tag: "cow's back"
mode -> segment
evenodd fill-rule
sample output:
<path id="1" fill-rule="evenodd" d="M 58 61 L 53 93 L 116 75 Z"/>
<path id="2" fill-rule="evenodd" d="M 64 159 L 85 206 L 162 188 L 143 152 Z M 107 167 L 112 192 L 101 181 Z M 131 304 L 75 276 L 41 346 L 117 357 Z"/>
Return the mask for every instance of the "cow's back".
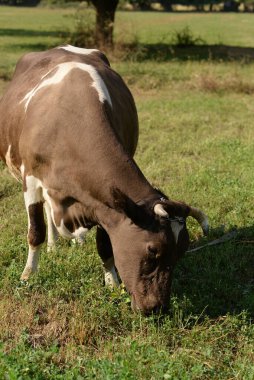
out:
<path id="1" fill-rule="evenodd" d="M 72 47 L 60 47 L 43 52 L 26 54 L 18 63 L 12 80 L 0 103 L 0 155 L 2 159 L 6 160 L 6 155 L 11 145 L 11 155 L 12 163 L 19 169 L 22 159 L 20 152 L 20 139 L 24 134 L 23 143 L 29 145 L 27 140 L 31 140 L 31 146 L 37 128 L 44 128 L 46 135 L 48 126 L 52 121 L 58 102 L 67 109 L 65 118 L 69 118 L 70 125 L 76 111 L 73 107 L 73 115 L 68 108 L 74 94 L 78 100 L 78 92 L 89 95 L 91 91 L 91 83 L 82 83 L 84 76 L 75 71 L 71 78 L 67 79 L 63 77 L 62 81 L 46 86 L 47 82 L 56 77 L 57 68 L 73 66 L 90 68 L 101 78 L 109 94 L 111 104 L 106 101 L 101 104 L 100 99 L 96 99 L 98 105 L 96 112 L 101 114 L 101 118 L 105 117 L 127 151 L 133 156 L 136 148 L 138 137 L 138 124 L 136 108 L 131 94 L 119 75 L 111 69 L 106 57 L 99 50 L 80 49 Z M 83 112 L 84 116 L 90 112 L 90 108 L 81 97 L 78 101 L 79 105 L 76 112 Z M 61 83 L 61 92 L 57 92 L 58 99 L 54 99 L 54 84 L 59 87 Z M 44 121 L 40 127 L 39 113 Z M 64 114 L 65 108 L 57 111 Z M 43 130 L 38 134 L 43 136 Z"/>

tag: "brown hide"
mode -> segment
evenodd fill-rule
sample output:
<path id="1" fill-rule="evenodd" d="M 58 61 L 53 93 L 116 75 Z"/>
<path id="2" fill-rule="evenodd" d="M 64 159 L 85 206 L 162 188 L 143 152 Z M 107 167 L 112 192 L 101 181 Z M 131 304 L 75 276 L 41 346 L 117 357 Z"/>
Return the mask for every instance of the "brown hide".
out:
<path id="1" fill-rule="evenodd" d="M 25 194 L 27 190 L 27 176 L 37 179 L 50 198 L 56 227 L 63 223 L 70 233 L 81 227 L 90 228 L 94 225 L 99 225 L 107 232 L 109 239 L 102 233 L 98 234 L 98 240 L 102 235 L 106 250 L 111 241 L 116 266 L 127 288 L 132 295 L 133 308 L 148 312 L 167 305 L 169 296 L 173 269 L 178 259 L 187 248 L 189 240 L 185 220 L 190 210 L 185 204 L 170 202 L 151 186 L 138 167 L 132 157 L 136 149 L 138 137 L 138 121 L 136 109 L 131 93 L 119 75 L 111 69 L 105 56 L 97 50 L 86 54 L 79 54 L 67 51 L 62 48 L 56 48 L 45 52 L 26 54 L 17 65 L 13 79 L 0 103 L 0 156 L 5 162 L 8 149 L 10 149 L 9 159 L 19 172 L 24 165 L 23 181 Z M 90 72 L 76 67 L 71 70 L 59 81 L 36 90 L 42 82 L 56 77 L 59 64 L 68 63 L 67 67 L 73 63 L 87 64 L 94 69 L 103 82 L 110 96 L 112 107 L 107 99 L 101 101 Z M 168 219 L 154 214 L 154 204 L 162 202 L 168 214 Z M 182 217 L 184 221 L 176 238 L 173 232 L 172 221 L 175 216 Z M 33 90 L 36 91 L 28 103 L 25 97 Z M 103 250 L 103 244 L 98 241 L 99 252 Z"/>

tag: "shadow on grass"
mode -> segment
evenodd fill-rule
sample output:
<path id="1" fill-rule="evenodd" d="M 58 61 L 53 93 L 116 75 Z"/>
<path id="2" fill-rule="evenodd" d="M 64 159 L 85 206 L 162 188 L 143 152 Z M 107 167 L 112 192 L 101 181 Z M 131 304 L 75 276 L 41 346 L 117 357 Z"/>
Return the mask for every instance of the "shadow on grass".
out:
<path id="1" fill-rule="evenodd" d="M 197 44 L 185 46 L 173 45 L 169 43 L 143 44 L 138 42 L 131 44 L 123 44 L 115 42 L 116 43 L 113 55 L 120 56 L 127 60 L 142 61 L 150 60 L 165 61 L 174 59 L 181 60 L 194 60 L 237 61 L 243 61 L 247 63 L 254 60 L 254 48 L 250 47 L 244 47 L 221 45 L 213 45 Z M 13 28 L 0 28 L 0 36 L 11 36 L 19 38 L 26 37 L 55 37 L 61 40 L 59 44 L 64 42 L 71 34 L 67 31 L 55 30 L 51 31 Z M 27 49 L 27 51 L 36 50 L 43 50 L 54 46 L 41 42 L 31 44 L 28 42 L 23 44 L 21 39 L 20 43 L 10 44 L 10 48 L 13 49 L 18 48 Z"/>
<path id="2" fill-rule="evenodd" d="M 53 48 L 57 45 L 56 44 L 52 44 L 52 41 L 48 42 L 42 43 L 34 43 L 32 44 L 28 42 L 29 43 L 22 43 L 12 44 L 10 45 L 12 49 L 17 50 L 21 50 L 25 52 L 29 52 L 31 51 L 35 52 L 38 51 L 42 51 Z M 59 43 L 58 45 L 60 45 Z"/>
<path id="3" fill-rule="evenodd" d="M 187 253 L 177 266 L 175 272 L 172 291 L 177 298 L 184 303 L 184 299 L 188 300 L 191 304 L 186 306 L 189 312 L 196 314 L 203 314 L 213 318 L 228 314 L 239 313 L 243 311 L 247 311 L 254 318 L 254 226 L 246 228 L 239 229 L 235 239 L 223 244 L 205 248 L 197 252 Z"/>
<path id="4" fill-rule="evenodd" d="M 243 61 L 247 63 L 254 61 L 254 48 L 250 47 L 244 47 L 220 45 L 204 45 L 182 46 L 176 46 L 164 43 L 152 44 L 143 44 L 137 43 L 138 44 L 129 47 L 129 53 L 126 57 L 126 59 L 141 61 L 151 60 L 164 61 L 175 59 L 184 61 L 189 60 L 200 61 L 200 60 L 223 61 Z M 128 50 L 128 46 L 122 48 Z"/>
<path id="5" fill-rule="evenodd" d="M 52 31 L 39 30 L 27 29 L 20 29 L 10 28 L 12 29 L 6 28 L 0 28 L 0 36 L 4 36 L 4 37 L 8 36 L 23 37 L 48 37 L 46 36 L 55 37 L 59 37 L 59 33 L 60 35 L 62 33 L 58 30 Z"/>
<path id="6" fill-rule="evenodd" d="M 59 40 L 58 46 L 68 38 L 69 34 L 67 31 L 56 30 L 52 31 L 39 30 L 25 29 L 10 29 L 0 28 L 0 37 L 5 36 L 3 37 L 9 36 L 17 38 L 14 43 L 10 43 L 7 49 L 12 51 L 15 50 L 24 50 L 28 52 L 31 51 L 40 51 L 55 47 L 56 43 L 52 43 L 51 38 L 58 38 Z M 26 42 L 21 39 L 24 37 L 38 37 L 37 42 L 32 42 L 28 41 Z M 39 38 L 45 38 L 50 37 L 44 42 Z"/>

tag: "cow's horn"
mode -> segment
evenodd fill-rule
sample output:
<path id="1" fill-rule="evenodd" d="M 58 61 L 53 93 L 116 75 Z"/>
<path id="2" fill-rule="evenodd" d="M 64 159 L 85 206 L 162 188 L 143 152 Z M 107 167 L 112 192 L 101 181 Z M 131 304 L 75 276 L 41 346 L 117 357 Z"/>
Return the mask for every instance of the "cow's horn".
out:
<path id="1" fill-rule="evenodd" d="M 201 226 L 203 231 L 204 235 L 207 235 L 209 231 L 209 224 L 207 216 L 200 210 L 194 207 L 190 207 L 190 209 L 189 216 L 190 216 L 196 219 Z"/>
<path id="2" fill-rule="evenodd" d="M 160 216 L 165 218 L 168 217 L 168 214 L 164 208 L 163 208 L 162 204 L 159 203 L 154 206 L 154 210 L 155 214 L 159 215 Z"/>

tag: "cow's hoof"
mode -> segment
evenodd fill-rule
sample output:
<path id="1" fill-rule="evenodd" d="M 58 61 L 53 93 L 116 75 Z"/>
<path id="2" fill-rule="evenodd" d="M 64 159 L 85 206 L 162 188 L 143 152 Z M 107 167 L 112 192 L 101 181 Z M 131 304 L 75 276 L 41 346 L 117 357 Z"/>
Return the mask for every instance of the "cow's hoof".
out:
<path id="1" fill-rule="evenodd" d="M 25 268 L 20 278 L 21 281 L 28 281 L 28 280 L 32 273 L 33 273 L 32 268 L 28 268 L 30 267 L 26 268 Z"/>
<path id="2" fill-rule="evenodd" d="M 83 239 L 85 238 L 79 237 L 71 239 L 71 245 L 75 246 L 76 245 L 80 246 L 84 245 L 85 240 Z"/>
<path id="3" fill-rule="evenodd" d="M 21 280 L 20 278 L 19 288 L 20 286 L 20 288 L 29 286 L 29 282 L 26 280 Z"/>
<path id="4" fill-rule="evenodd" d="M 112 289 L 116 287 L 119 287 L 120 284 L 119 283 L 118 277 L 114 268 L 110 271 L 106 271 L 104 276 L 105 286 L 109 288 L 110 289 Z"/>
<path id="5" fill-rule="evenodd" d="M 56 245 L 55 244 L 53 245 L 47 245 L 47 251 L 48 253 L 53 252 L 57 251 L 56 250 Z"/>

